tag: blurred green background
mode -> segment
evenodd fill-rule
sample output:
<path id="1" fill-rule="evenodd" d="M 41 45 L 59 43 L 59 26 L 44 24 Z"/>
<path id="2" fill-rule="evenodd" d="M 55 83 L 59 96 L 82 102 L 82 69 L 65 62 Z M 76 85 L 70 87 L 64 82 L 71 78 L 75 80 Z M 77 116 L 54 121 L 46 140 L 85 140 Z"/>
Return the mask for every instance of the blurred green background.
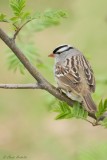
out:
<path id="1" fill-rule="evenodd" d="M 100 126 L 94 127 L 88 123 L 84 121 L 78 120 L 62 120 L 58 121 L 54 120 L 55 114 L 50 112 L 49 111 L 49 107 L 47 102 L 53 97 L 47 93 L 43 91 L 37 90 L 6 90 L 0 89 L 0 159 L 3 159 L 3 156 L 13 155 L 26 156 L 28 160 L 96 160 L 106 160 L 107 154 L 107 130 Z M 56 9 L 62 9 L 68 12 L 68 18 L 62 21 L 61 25 L 56 27 L 52 27 L 40 32 L 36 32 L 33 38 L 34 40 L 35 46 L 37 46 L 41 55 L 41 59 L 43 59 L 51 69 L 48 71 L 41 71 L 45 77 L 48 77 L 51 82 L 56 85 L 54 79 L 52 71 L 52 67 L 54 63 L 52 59 L 48 59 L 47 56 L 57 45 L 66 43 L 71 44 L 81 50 L 84 54 L 89 60 L 95 73 L 96 79 L 96 92 L 93 96 L 97 104 L 101 98 L 107 98 L 107 1 L 105 0 L 100 1 L 100 0 L 89 1 L 89 0 L 42 0 L 27 0 L 27 8 L 32 11 L 43 11 L 49 8 Z M 0 83 L 30 83 L 36 81 L 31 77 L 27 71 L 25 75 L 21 75 L 18 71 L 14 73 L 8 70 L 7 59 L 6 46 L 0 39 Z M 10 10 L 8 6 L 8 0 L 0 0 L 0 12 L 7 13 L 5 14 L 11 15 Z M 11 28 L 8 24 L 0 23 L 0 27 L 4 29 L 7 33 L 11 32 Z M 27 39 L 25 42 L 27 46 Z"/>

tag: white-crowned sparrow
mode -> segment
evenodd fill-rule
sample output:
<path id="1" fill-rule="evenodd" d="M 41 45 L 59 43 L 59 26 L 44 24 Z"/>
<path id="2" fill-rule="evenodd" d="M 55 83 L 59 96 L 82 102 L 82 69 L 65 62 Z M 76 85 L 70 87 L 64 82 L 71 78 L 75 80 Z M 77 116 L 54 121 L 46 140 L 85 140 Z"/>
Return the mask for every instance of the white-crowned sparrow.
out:
<path id="1" fill-rule="evenodd" d="M 83 102 L 83 104 L 86 110 L 90 112 L 96 112 L 96 106 L 94 102 L 91 97 L 91 92 L 94 92 L 95 90 L 95 79 L 93 73 L 93 71 L 89 63 L 80 51 L 79 51 L 75 48 L 69 45 L 65 45 L 67 44 L 59 46 L 53 51 L 53 53 L 48 56 L 51 57 L 55 57 L 55 69 L 54 67 L 55 77 L 59 88 L 63 89 L 69 98 L 70 97 L 73 100 L 80 101 L 78 102 Z"/>

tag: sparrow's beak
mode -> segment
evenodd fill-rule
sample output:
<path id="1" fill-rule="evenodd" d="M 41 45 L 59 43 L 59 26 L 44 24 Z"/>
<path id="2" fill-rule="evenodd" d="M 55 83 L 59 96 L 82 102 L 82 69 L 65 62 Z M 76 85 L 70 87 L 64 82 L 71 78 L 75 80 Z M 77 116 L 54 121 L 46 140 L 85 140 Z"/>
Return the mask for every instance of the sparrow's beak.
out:
<path id="1" fill-rule="evenodd" d="M 47 56 L 49 57 L 53 57 L 54 58 L 55 57 L 53 53 Z"/>

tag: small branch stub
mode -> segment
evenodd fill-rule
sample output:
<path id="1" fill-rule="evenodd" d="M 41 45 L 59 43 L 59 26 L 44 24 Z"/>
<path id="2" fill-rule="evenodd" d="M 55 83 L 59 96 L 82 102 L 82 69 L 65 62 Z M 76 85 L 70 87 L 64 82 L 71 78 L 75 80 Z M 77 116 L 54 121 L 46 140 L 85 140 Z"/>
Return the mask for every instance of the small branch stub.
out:
<path id="1" fill-rule="evenodd" d="M 16 29 L 16 32 L 14 34 L 13 39 L 15 42 L 16 37 L 24 26 L 32 20 L 30 20 L 26 21 L 19 29 L 16 25 L 14 25 Z"/>
<path id="2" fill-rule="evenodd" d="M 42 87 L 38 84 L 0 84 L 0 88 L 9 89 L 42 89 Z"/>

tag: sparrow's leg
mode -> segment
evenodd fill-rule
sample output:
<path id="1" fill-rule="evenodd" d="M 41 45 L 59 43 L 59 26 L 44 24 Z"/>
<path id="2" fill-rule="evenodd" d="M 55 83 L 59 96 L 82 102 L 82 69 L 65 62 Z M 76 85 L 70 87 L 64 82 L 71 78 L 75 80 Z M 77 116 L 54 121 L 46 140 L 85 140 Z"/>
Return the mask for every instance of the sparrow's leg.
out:
<path id="1" fill-rule="evenodd" d="M 62 93 L 62 89 L 59 87 L 57 87 L 57 91 L 58 89 L 61 95 Z"/>

